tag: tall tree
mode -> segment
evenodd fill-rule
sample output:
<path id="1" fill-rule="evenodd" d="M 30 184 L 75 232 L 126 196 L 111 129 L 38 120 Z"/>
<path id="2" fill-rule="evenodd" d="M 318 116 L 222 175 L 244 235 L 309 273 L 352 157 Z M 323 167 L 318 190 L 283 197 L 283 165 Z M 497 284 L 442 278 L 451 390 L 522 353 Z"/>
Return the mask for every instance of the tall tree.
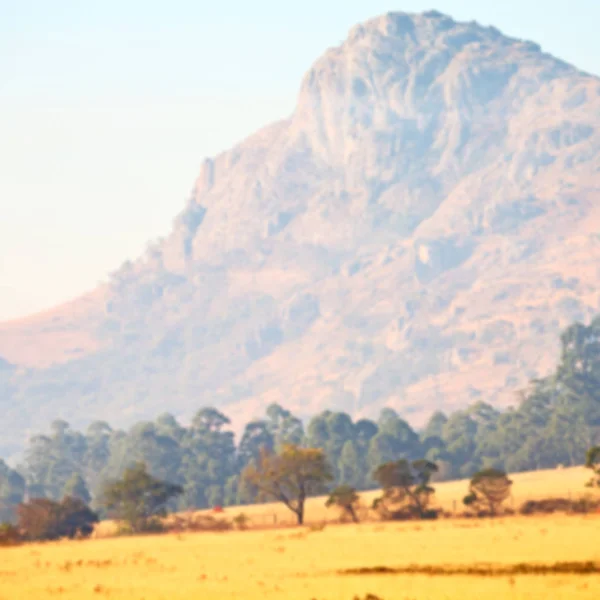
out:
<path id="1" fill-rule="evenodd" d="M 70 497 L 79 499 L 86 505 L 90 503 L 91 497 L 83 478 L 79 473 L 74 473 L 65 485 L 63 492 L 63 497 Z"/>
<path id="2" fill-rule="evenodd" d="M 184 506 L 189 507 L 198 507 L 222 504 L 225 498 L 225 491 L 224 487 L 228 479 L 237 473 L 236 449 L 234 442 L 234 433 L 225 429 L 230 423 L 228 418 L 222 413 L 213 408 L 205 408 L 198 411 L 192 421 L 192 427 L 188 429 L 181 443 L 182 461 L 180 473 L 182 477 L 186 482 L 184 498 Z"/>
<path id="3" fill-rule="evenodd" d="M 305 504 L 306 498 L 317 492 L 323 491 L 323 485 L 332 479 L 331 469 L 327 461 L 323 449 L 303 448 L 292 445 L 286 445 L 277 453 L 262 451 L 257 465 L 250 464 L 243 472 L 243 478 L 251 485 L 257 488 L 262 497 L 273 499 L 281 502 L 295 514 L 299 525 L 303 525 Z"/>
<path id="4" fill-rule="evenodd" d="M 273 437 L 275 447 L 278 449 L 282 448 L 284 444 L 302 445 L 304 438 L 304 428 L 301 420 L 294 416 L 291 412 L 277 404 L 273 403 L 267 407 L 266 413 L 267 417 L 267 425 L 270 432 Z"/>
<path id="5" fill-rule="evenodd" d="M 143 463 L 139 463 L 126 469 L 121 479 L 105 484 L 101 497 L 101 502 L 111 515 L 129 523 L 133 531 L 142 531 L 147 530 L 156 517 L 165 516 L 167 505 L 171 499 L 184 492 L 181 486 L 160 480 L 150 475 Z"/>
<path id="6" fill-rule="evenodd" d="M 337 466 L 338 479 L 341 484 L 353 487 L 358 487 L 362 486 L 364 479 L 364 469 L 363 462 L 357 450 L 355 442 L 351 440 L 347 440 L 343 446 Z"/>
<path id="7" fill-rule="evenodd" d="M 249 422 L 245 428 L 238 447 L 238 461 L 241 469 L 245 468 L 249 463 L 255 461 L 259 458 L 261 450 L 273 451 L 275 444 L 275 440 L 267 422 L 262 420 Z"/>
<path id="8" fill-rule="evenodd" d="M 18 504 L 23 501 L 25 490 L 25 480 L 18 472 L 12 469 L 0 458 L 0 523 L 5 522 L 13 522 L 16 518 L 15 510 Z"/>

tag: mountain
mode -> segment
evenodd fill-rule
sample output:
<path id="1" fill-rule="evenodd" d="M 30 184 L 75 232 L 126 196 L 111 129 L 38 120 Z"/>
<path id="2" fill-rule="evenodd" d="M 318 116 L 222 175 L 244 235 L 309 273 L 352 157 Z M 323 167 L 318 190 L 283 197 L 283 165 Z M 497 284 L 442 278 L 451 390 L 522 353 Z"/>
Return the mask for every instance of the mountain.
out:
<path id="1" fill-rule="evenodd" d="M 249 419 L 275 400 L 302 416 L 327 408 L 368 415 L 389 404 L 417 425 L 435 409 L 452 410 L 479 398 L 504 407 L 529 379 L 548 373 L 557 360 L 559 331 L 574 320 L 586 320 L 600 309 L 597 268 L 600 263 L 600 80 L 545 53 L 534 43 L 505 37 L 497 29 L 456 22 L 438 12 L 414 15 L 394 12 L 354 27 L 343 45 L 328 50 L 304 76 L 294 114 L 263 129 L 230 150 L 203 163 L 190 198 L 167 237 L 115 272 L 108 284 L 65 306 L 35 317 L 0 325 L 0 354 L 9 362 L 0 372 L 0 388 L 5 450 L 18 449 L 26 431 L 37 431 L 59 416 L 79 426 L 99 417 L 121 425 L 168 410 L 185 419 L 202 404 L 218 406 L 235 419 Z"/>

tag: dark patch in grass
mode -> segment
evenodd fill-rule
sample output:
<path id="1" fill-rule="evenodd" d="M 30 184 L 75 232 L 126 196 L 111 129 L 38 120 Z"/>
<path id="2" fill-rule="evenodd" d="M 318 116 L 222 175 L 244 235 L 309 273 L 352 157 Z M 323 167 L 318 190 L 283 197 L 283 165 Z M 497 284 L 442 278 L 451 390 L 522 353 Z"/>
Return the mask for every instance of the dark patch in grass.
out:
<path id="1" fill-rule="evenodd" d="M 572 562 L 559 562 L 551 564 L 521 563 L 509 565 L 496 565 L 484 563 L 468 565 L 410 565 L 399 567 L 375 566 L 341 570 L 337 574 L 344 575 L 414 575 L 447 576 L 461 575 L 465 576 L 502 577 L 516 575 L 536 575 L 577 574 L 583 575 L 592 574 L 600 574 L 600 564 L 592 561 L 574 561 Z"/>

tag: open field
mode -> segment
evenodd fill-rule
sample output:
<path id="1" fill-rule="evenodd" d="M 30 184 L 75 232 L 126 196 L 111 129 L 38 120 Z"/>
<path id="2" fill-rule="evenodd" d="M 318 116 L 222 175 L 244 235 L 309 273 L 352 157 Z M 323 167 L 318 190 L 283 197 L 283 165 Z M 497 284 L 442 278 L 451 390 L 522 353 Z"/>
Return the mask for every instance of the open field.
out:
<path id="1" fill-rule="evenodd" d="M 506 504 L 517 508 L 526 501 L 554 497 L 576 497 L 600 492 L 594 492 L 585 486 L 591 475 L 590 471 L 581 466 L 567 469 L 558 469 L 520 473 L 509 476 L 513 479 L 512 497 Z M 221 517 L 231 519 L 242 512 L 250 518 L 249 527 L 267 527 L 296 524 L 294 515 L 282 503 L 269 503 L 257 505 L 225 508 Z M 468 480 L 435 483 L 436 494 L 433 504 L 440 507 L 446 512 L 463 511 L 462 499 L 468 491 Z M 338 521 L 339 514 L 335 510 L 325 508 L 325 497 L 309 498 L 306 504 L 306 524 Z M 116 526 L 107 520 L 97 526 L 97 536 L 102 537 L 113 534 Z M 374 498 L 381 494 L 379 490 L 361 493 L 361 504 L 366 507 L 371 505 Z M 201 515 L 212 511 L 199 511 Z"/>
<path id="2" fill-rule="evenodd" d="M 600 593 L 600 574 L 513 574 L 520 562 L 553 569 L 557 562 L 570 562 L 562 569 L 586 568 L 586 561 L 600 562 L 600 516 L 515 517 L 493 520 L 446 520 L 427 522 L 345 525 L 331 525 L 318 532 L 306 528 L 243 532 L 203 533 L 58 542 L 0 549 L 0 599 L 71 600 L 188 600 L 257 599 L 290 600 L 363 600 L 368 593 L 384 600 L 458 599 L 463 600 L 502 599 L 596 600 Z M 382 567 L 405 569 L 413 564 L 434 574 L 341 574 L 340 570 Z M 451 574 L 458 569 L 480 567 L 489 562 L 500 573 Z"/>
<path id="3" fill-rule="evenodd" d="M 517 508 L 527 500 L 536 500 L 552 497 L 576 497 L 594 493 L 584 485 L 590 478 L 591 472 L 583 467 L 547 470 L 514 474 L 509 476 L 513 482 L 511 499 L 506 504 Z M 283 524 L 294 524 L 294 515 L 280 503 L 239 507 L 231 507 L 224 509 L 224 516 L 232 517 L 243 511 L 256 525 Z M 462 499 L 468 492 L 468 479 L 434 484 L 436 494 L 432 504 L 448 512 L 463 511 Z M 306 507 L 306 524 L 337 520 L 338 515 L 334 509 L 326 509 L 324 496 L 307 500 Z M 369 507 L 374 499 L 382 494 L 379 490 L 361 493 L 361 504 Z"/>
<path id="4" fill-rule="evenodd" d="M 474 600 L 489 599 L 595 599 L 600 597 L 600 515 L 576 516 L 554 515 L 530 517 L 515 516 L 496 519 L 444 519 L 437 521 L 348 525 L 329 524 L 321 530 L 315 527 L 270 529 L 241 532 L 171 534 L 158 536 L 125 537 L 26 545 L 0 549 L 0 600 L 54 599 L 171 600 L 195 599 L 352 600 L 372 595 L 371 600 L 446 599 Z M 514 476 L 515 507 L 525 500 L 590 493 L 583 487 L 590 473 L 581 468 L 519 474 Z M 276 519 L 280 525 L 290 522 L 291 514 L 280 504 L 227 509 L 224 516 L 231 517 L 243 510 L 259 527 L 261 519 Z M 468 485 L 463 481 L 437 485 L 437 504 L 451 512 L 455 500 L 459 503 Z M 335 512 L 324 509 L 322 498 L 308 501 L 307 523 L 320 523 L 337 518 Z M 363 495 L 367 504 L 377 492 Z"/>

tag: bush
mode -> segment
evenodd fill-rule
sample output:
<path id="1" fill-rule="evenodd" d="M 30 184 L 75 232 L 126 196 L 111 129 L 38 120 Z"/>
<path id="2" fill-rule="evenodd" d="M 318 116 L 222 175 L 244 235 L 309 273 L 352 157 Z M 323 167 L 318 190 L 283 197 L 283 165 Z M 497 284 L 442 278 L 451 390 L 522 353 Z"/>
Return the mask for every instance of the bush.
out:
<path id="1" fill-rule="evenodd" d="M 531 500 L 524 503 L 519 510 L 520 514 L 524 515 L 539 514 L 551 514 L 557 512 L 562 512 L 574 514 L 585 514 L 597 511 L 600 507 L 600 501 L 595 499 L 585 498 L 581 498 L 573 500 L 564 498 L 551 498 L 540 500 Z"/>
<path id="2" fill-rule="evenodd" d="M 438 470 L 436 464 L 426 460 L 409 461 L 402 459 L 397 461 L 382 464 L 374 471 L 373 478 L 381 485 L 383 495 L 373 501 L 372 508 L 383 520 L 402 520 L 432 518 L 433 513 L 437 518 L 437 511 L 433 511 L 428 507 L 435 490 L 429 484 L 431 477 Z"/>
<path id="3" fill-rule="evenodd" d="M 0 546 L 9 546 L 18 545 L 21 541 L 21 537 L 18 528 L 13 525 L 9 523 L 2 523 L 0 526 Z"/>
<path id="4" fill-rule="evenodd" d="M 46 498 L 35 498 L 26 503 L 19 504 L 17 508 L 18 526 L 24 538 L 30 540 L 53 540 L 65 537 L 71 538 L 80 537 L 87 537 L 93 532 L 94 526 L 98 521 L 98 517 L 84 502 L 77 498 L 66 497 L 59 503 Z"/>
<path id="5" fill-rule="evenodd" d="M 168 531 L 181 533 L 186 532 L 200 532 L 202 531 L 219 532 L 231 530 L 234 525 L 225 519 L 217 519 L 210 515 L 198 515 L 190 514 L 186 516 L 172 515 L 168 522 L 165 522 L 165 526 Z"/>
<path id="6" fill-rule="evenodd" d="M 349 519 L 356 523 L 359 521 L 357 511 L 360 505 L 360 499 L 355 488 L 347 485 L 342 485 L 335 488 L 330 494 L 325 504 L 326 507 L 337 507 L 340 512 L 340 521 L 344 522 Z"/>
<path id="7" fill-rule="evenodd" d="M 233 518 L 233 523 L 236 528 L 240 530 L 245 530 L 248 528 L 248 524 L 250 519 L 248 517 L 245 513 L 240 513 Z"/>
<path id="8" fill-rule="evenodd" d="M 164 533 L 170 529 L 158 518 L 151 518 L 144 521 L 138 528 L 134 528 L 131 524 L 125 521 L 119 523 L 116 533 L 117 536 L 127 536 L 139 534 L 153 534 Z"/>

